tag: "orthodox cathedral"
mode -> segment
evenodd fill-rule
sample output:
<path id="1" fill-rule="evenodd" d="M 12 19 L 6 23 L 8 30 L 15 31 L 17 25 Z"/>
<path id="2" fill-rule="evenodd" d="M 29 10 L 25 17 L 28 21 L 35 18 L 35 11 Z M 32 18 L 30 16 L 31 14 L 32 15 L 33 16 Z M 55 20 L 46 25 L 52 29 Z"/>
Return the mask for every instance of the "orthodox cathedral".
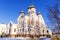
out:
<path id="1" fill-rule="evenodd" d="M 0 24 L 0 36 L 3 35 L 8 35 L 10 37 L 31 37 L 29 36 L 33 37 L 37 37 L 35 36 L 40 37 L 47 37 L 48 35 L 52 36 L 52 32 L 47 26 L 45 23 L 43 18 L 40 12 L 36 13 L 36 9 L 34 5 L 30 5 L 27 9 L 28 9 L 28 13 L 29 14 L 25 15 L 24 11 L 21 11 L 19 17 L 17 19 L 17 24 L 14 24 L 11 20 L 7 25 L 5 24 Z"/>

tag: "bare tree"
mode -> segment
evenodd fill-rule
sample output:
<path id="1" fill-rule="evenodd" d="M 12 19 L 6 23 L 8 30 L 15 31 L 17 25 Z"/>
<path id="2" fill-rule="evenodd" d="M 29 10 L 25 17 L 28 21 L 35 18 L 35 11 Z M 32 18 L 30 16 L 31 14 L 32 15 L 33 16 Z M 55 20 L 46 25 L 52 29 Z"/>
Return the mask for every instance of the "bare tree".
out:
<path id="1" fill-rule="evenodd" d="M 52 7 L 49 6 L 48 9 L 49 15 L 48 13 L 48 18 L 50 22 L 51 25 L 56 26 L 52 29 L 57 31 L 55 31 L 56 34 L 60 34 L 60 14 L 59 7 L 58 3 L 56 4 Z"/>

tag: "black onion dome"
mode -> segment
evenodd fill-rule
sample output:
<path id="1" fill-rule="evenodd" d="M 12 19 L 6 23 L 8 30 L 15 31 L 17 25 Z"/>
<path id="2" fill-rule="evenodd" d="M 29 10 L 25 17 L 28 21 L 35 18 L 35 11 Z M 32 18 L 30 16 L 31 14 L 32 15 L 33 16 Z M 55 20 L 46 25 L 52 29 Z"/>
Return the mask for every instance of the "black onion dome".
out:
<path id="1" fill-rule="evenodd" d="M 23 9 L 20 13 L 24 13 Z"/>
<path id="2" fill-rule="evenodd" d="M 34 5 L 30 5 L 28 8 L 28 9 L 35 8 L 35 6 Z"/>
<path id="3" fill-rule="evenodd" d="M 40 15 L 41 13 L 39 11 L 37 15 Z"/>

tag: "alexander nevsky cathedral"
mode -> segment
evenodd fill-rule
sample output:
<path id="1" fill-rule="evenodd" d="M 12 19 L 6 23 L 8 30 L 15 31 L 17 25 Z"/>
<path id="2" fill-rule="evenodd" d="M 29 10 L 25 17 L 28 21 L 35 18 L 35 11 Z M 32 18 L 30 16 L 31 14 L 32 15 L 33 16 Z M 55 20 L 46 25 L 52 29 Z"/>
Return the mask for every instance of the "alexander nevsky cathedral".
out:
<path id="1" fill-rule="evenodd" d="M 40 12 L 36 13 L 36 9 L 34 5 L 30 5 L 27 9 L 28 9 L 28 12 L 26 16 L 24 11 L 19 12 L 21 13 L 20 14 L 17 19 L 17 23 L 15 25 L 11 20 L 7 25 L 3 23 L 1 24 L 0 25 L 0 36 L 4 35 L 2 36 L 6 35 L 4 36 L 15 37 L 45 37 L 52 36 L 52 32 L 45 23 L 43 18 Z"/>

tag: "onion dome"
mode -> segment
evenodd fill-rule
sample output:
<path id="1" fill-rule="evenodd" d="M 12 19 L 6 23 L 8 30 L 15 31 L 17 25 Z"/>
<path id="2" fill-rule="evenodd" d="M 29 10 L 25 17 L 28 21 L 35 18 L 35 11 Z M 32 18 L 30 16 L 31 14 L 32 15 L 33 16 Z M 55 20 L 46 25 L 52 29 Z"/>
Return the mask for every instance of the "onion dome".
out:
<path id="1" fill-rule="evenodd" d="M 28 9 L 35 8 L 35 6 L 34 5 L 30 5 L 28 8 Z"/>
<path id="2" fill-rule="evenodd" d="M 40 15 L 41 13 L 39 11 L 37 15 Z"/>
<path id="3" fill-rule="evenodd" d="M 24 11 L 23 10 L 19 13 L 21 14 L 21 18 L 24 17 Z"/>
<path id="4" fill-rule="evenodd" d="M 24 13 L 23 9 L 20 13 L 20 14 L 23 13 Z"/>

